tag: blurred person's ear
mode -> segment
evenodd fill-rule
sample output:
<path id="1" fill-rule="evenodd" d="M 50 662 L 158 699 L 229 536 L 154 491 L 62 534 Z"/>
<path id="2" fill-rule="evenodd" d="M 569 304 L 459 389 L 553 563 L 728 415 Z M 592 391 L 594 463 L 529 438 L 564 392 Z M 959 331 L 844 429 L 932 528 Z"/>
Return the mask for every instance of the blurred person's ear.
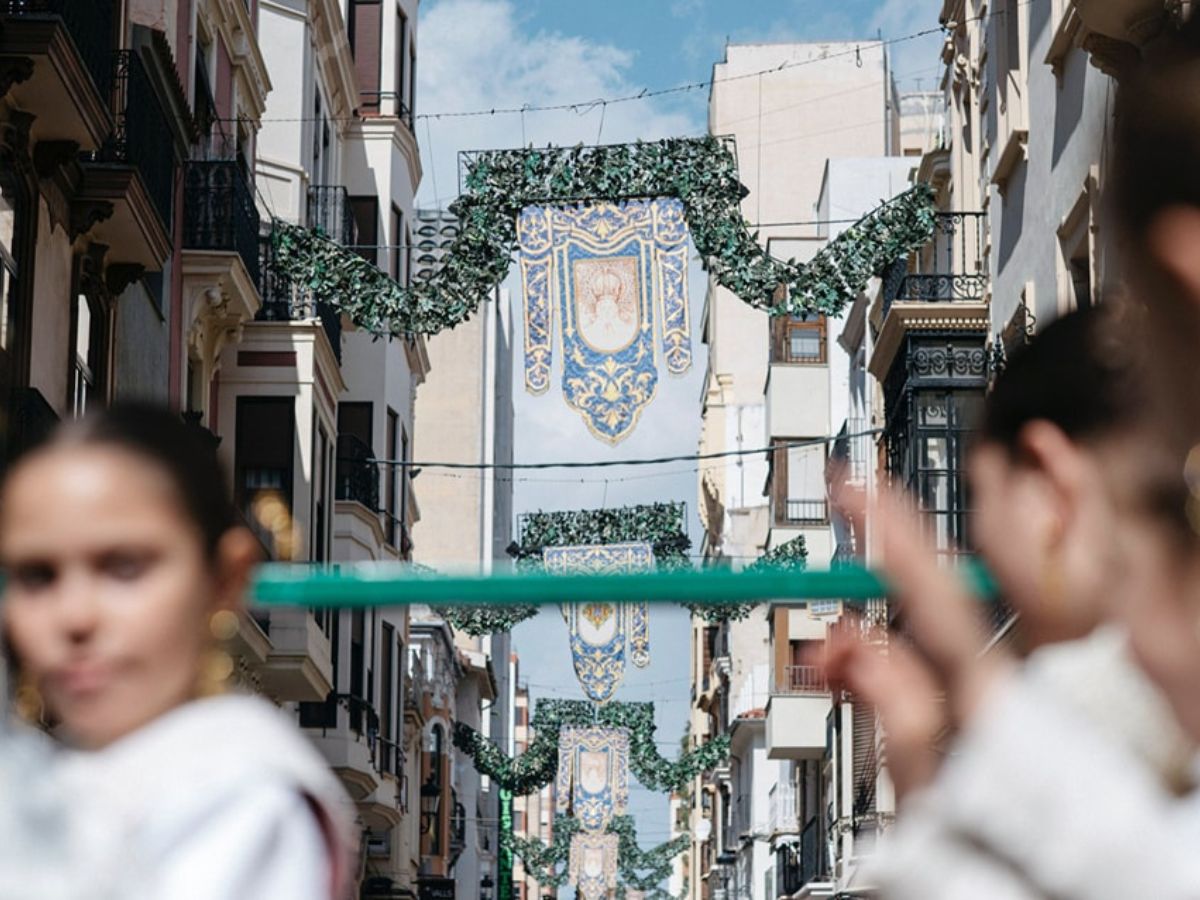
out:
<path id="1" fill-rule="evenodd" d="M 1071 441 L 1061 429 L 1046 420 L 1035 420 L 1024 426 L 1017 437 L 1017 454 L 1025 465 L 1041 473 L 1049 489 L 1053 512 L 1061 528 L 1066 528 L 1080 516 L 1087 493 L 1095 487 L 1092 476 L 1093 471 L 1088 462 L 1087 454 Z"/>
<path id="2" fill-rule="evenodd" d="M 216 609 L 236 610 L 243 604 L 253 570 L 261 558 L 260 545 L 248 528 L 236 527 L 228 530 L 221 538 L 216 548 L 215 569 L 217 580 Z"/>
<path id="3" fill-rule="evenodd" d="M 1155 260 L 1187 293 L 1190 300 L 1200 306 L 1200 208 L 1189 205 L 1177 205 L 1168 208 L 1157 214 L 1150 226 L 1147 238 L 1147 245 Z"/>

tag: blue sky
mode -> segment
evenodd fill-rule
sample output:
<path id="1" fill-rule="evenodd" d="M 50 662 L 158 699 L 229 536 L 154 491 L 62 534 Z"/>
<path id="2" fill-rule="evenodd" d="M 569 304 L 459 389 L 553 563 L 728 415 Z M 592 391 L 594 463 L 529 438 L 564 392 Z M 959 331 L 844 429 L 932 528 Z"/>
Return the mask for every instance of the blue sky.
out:
<path id="1" fill-rule="evenodd" d="M 896 38 L 937 27 L 938 0 L 515 0 L 422 0 L 420 9 L 417 113 L 430 114 L 509 107 L 580 103 L 706 80 L 728 42 L 748 42 Z M 701 90 L 609 107 L 520 115 L 420 119 L 416 125 L 425 173 L 418 200 L 423 205 L 446 205 L 457 193 L 457 152 L 465 150 L 537 145 L 632 141 L 705 132 L 707 91 Z M 684 378 L 661 377 L 658 394 L 632 437 L 612 448 L 590 437 L 578 415 L 566 407 L 556 384 L 544 397 L 530 397 L 520 388 L 520 360 L 516 358 L 516 458 L 520 461 L 612 459 L 695 453 L 698 446 L 700 395 L 706 352 L 693 330 L 695 365 Z M 659 500 L 681 500 L 688 505 L 693 541 L 698 541 L 695 467 L 678 464 L 653 470 L 607 469 L 602 473 L 536 473 L 515 485 L 515 511 L 589 508 Z M 651 667 L 630 671 L 618 700 L 655 700 L 660 748 L 673 757 L 688 714 L 689 619 L 681 609 L 657 607 L 651 617 Z M 557 610 L 547 608 L 534 620 L 518 627 L 514 635 L 523 677 L 536 697 L 582 697 L 572 672 L 565 627 Z M 933 87 L 941 39 L 937 34 L 896 44 L 890 52 L 900 91 Z M 644 844 L 667 839 L 667 809 L 664 797 L 637 790 L 631 800 Z M 698 324 L 706 277 L 695 263 L 690 281 L 693 325 Z M 515 343 L 520 341 L 519 286 L 511 281 Z"/>

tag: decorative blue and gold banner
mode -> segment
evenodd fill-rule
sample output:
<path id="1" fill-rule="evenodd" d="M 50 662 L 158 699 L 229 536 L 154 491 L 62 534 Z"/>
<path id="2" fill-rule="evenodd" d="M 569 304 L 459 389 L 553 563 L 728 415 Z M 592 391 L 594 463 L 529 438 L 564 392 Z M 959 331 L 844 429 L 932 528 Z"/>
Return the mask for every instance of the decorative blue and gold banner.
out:
<path id="1" fill-rule="evenodd" d="M 646 603 L 624 604 L 593 602 L 585 604 L 563 604 L 563 614 L 568 626 L 570 644 L 576 675 L 586 695 L 595 702 L 602 703 L 611 699 L 624 676 L 627 645 L 631 661 L 640 668 L 649 665 L 648 609 Z M 548 572 L 607 574 L 653 569 L 654 564 L 653 547 L 647 542 L 630 542 L 616 544 L 549 547 L 543 549 L 543 564 Z"/>
<path id="2" fill-rule="evenodd" d="M 617 885 L 619 838 L 616 834 L 583 832 L 572 836 L 568 866 L 569 883 L 577 889 L 578 895 L 583 900 L 602 900 L 615 892 Z"/>
<path id="3" fill-rule="evenodd" d="M 525 306 L 524 356 L 526 389 L 538 395 L 549 389 L 554 315 L 558 310 L 563 364 L 562 390 L 567 403 L 580 412 L 591 433 L 613 445 L 628 435 L 656 392 L 659 374 L 654 332 L 660 333 L 662 359 L 669 374 L 684 374 L 692 364 L 687 283 L 687 230 L 682 203 L 676 198 L 557 207 L 527 206 L 518 217 L 517 229 Z"/>
<path id="4" fill-rule="evenodd" d="M 559 813 L 570 810 L 585 831 L 598 832 L 606 830 L 613 816 L 626 814 L 630 787 L 628 778 L 630 738 L 628 730 L 602 727 L 567 727 L 560 730 L 556 779 L 556 802 Z"/>

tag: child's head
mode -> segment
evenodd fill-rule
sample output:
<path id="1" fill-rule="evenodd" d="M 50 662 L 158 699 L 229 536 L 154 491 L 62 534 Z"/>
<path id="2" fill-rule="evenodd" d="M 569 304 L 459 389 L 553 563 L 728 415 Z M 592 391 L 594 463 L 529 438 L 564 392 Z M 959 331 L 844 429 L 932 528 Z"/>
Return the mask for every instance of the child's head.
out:
<path id="1" fill-rule="evenodd" d="M 1015 353 L 990 395 L 977 444 L 971 453 L 970 472 L 975 511 L 974 536 L 979 551 L 993 569 L 1010 603 L 1021 615 L 1022 632 L 1032 645 L 1086 635 L 1101 617 L 1116 561 L 1120 528 L 1133 527 L 1135 520 L 1117 499 L 1123 493 L 1114 482 L 1129 456 L 1127 445 L 1138 428 L 1139 402 L 1134 369 L 1114 337 L 1113 313 L 1097 309 L 1072 313 L 1052 323 L 1027 346 Z"/>
<path id="2" fill-rule="evenodd" d="M 216 611 L 237 609 L 258 549 L 253 537 L 238 523 L 213 449 L 177 416 L 154 407 L 117 407 L 59 427 L 46 442 L 16 462 L 0 489 L 0 560 L 6 575 L 3 614 L 4 631 L 20 679 L 33 686 L 70 738 L 85 747 L 100 747 L 138 728 L 197 694 L 201 673 L 214 644 L 210 623 Z"/>

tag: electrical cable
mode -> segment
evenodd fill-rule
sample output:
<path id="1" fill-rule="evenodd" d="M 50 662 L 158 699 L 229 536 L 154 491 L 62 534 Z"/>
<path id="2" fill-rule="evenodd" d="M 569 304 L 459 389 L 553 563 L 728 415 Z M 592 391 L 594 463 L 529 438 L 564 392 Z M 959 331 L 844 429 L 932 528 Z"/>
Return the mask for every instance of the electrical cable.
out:
<path id="1" fill-rule="evenodd" d="M 849 440 L 882 433 L 882 429 L 876 428 L 863 431 L 778 443 L 766 447 L 658 457 L 617 460 L 563 461 L 528 463 L 474 463 L 375 459 L 367 460 L 381 465 L 413 469 L 435 468 L 477 470 L 524 470 L 609 468 L 617 466 L 640 466 L 765 454 L 785 449 L 823 445 L 840 440 Z"/>

